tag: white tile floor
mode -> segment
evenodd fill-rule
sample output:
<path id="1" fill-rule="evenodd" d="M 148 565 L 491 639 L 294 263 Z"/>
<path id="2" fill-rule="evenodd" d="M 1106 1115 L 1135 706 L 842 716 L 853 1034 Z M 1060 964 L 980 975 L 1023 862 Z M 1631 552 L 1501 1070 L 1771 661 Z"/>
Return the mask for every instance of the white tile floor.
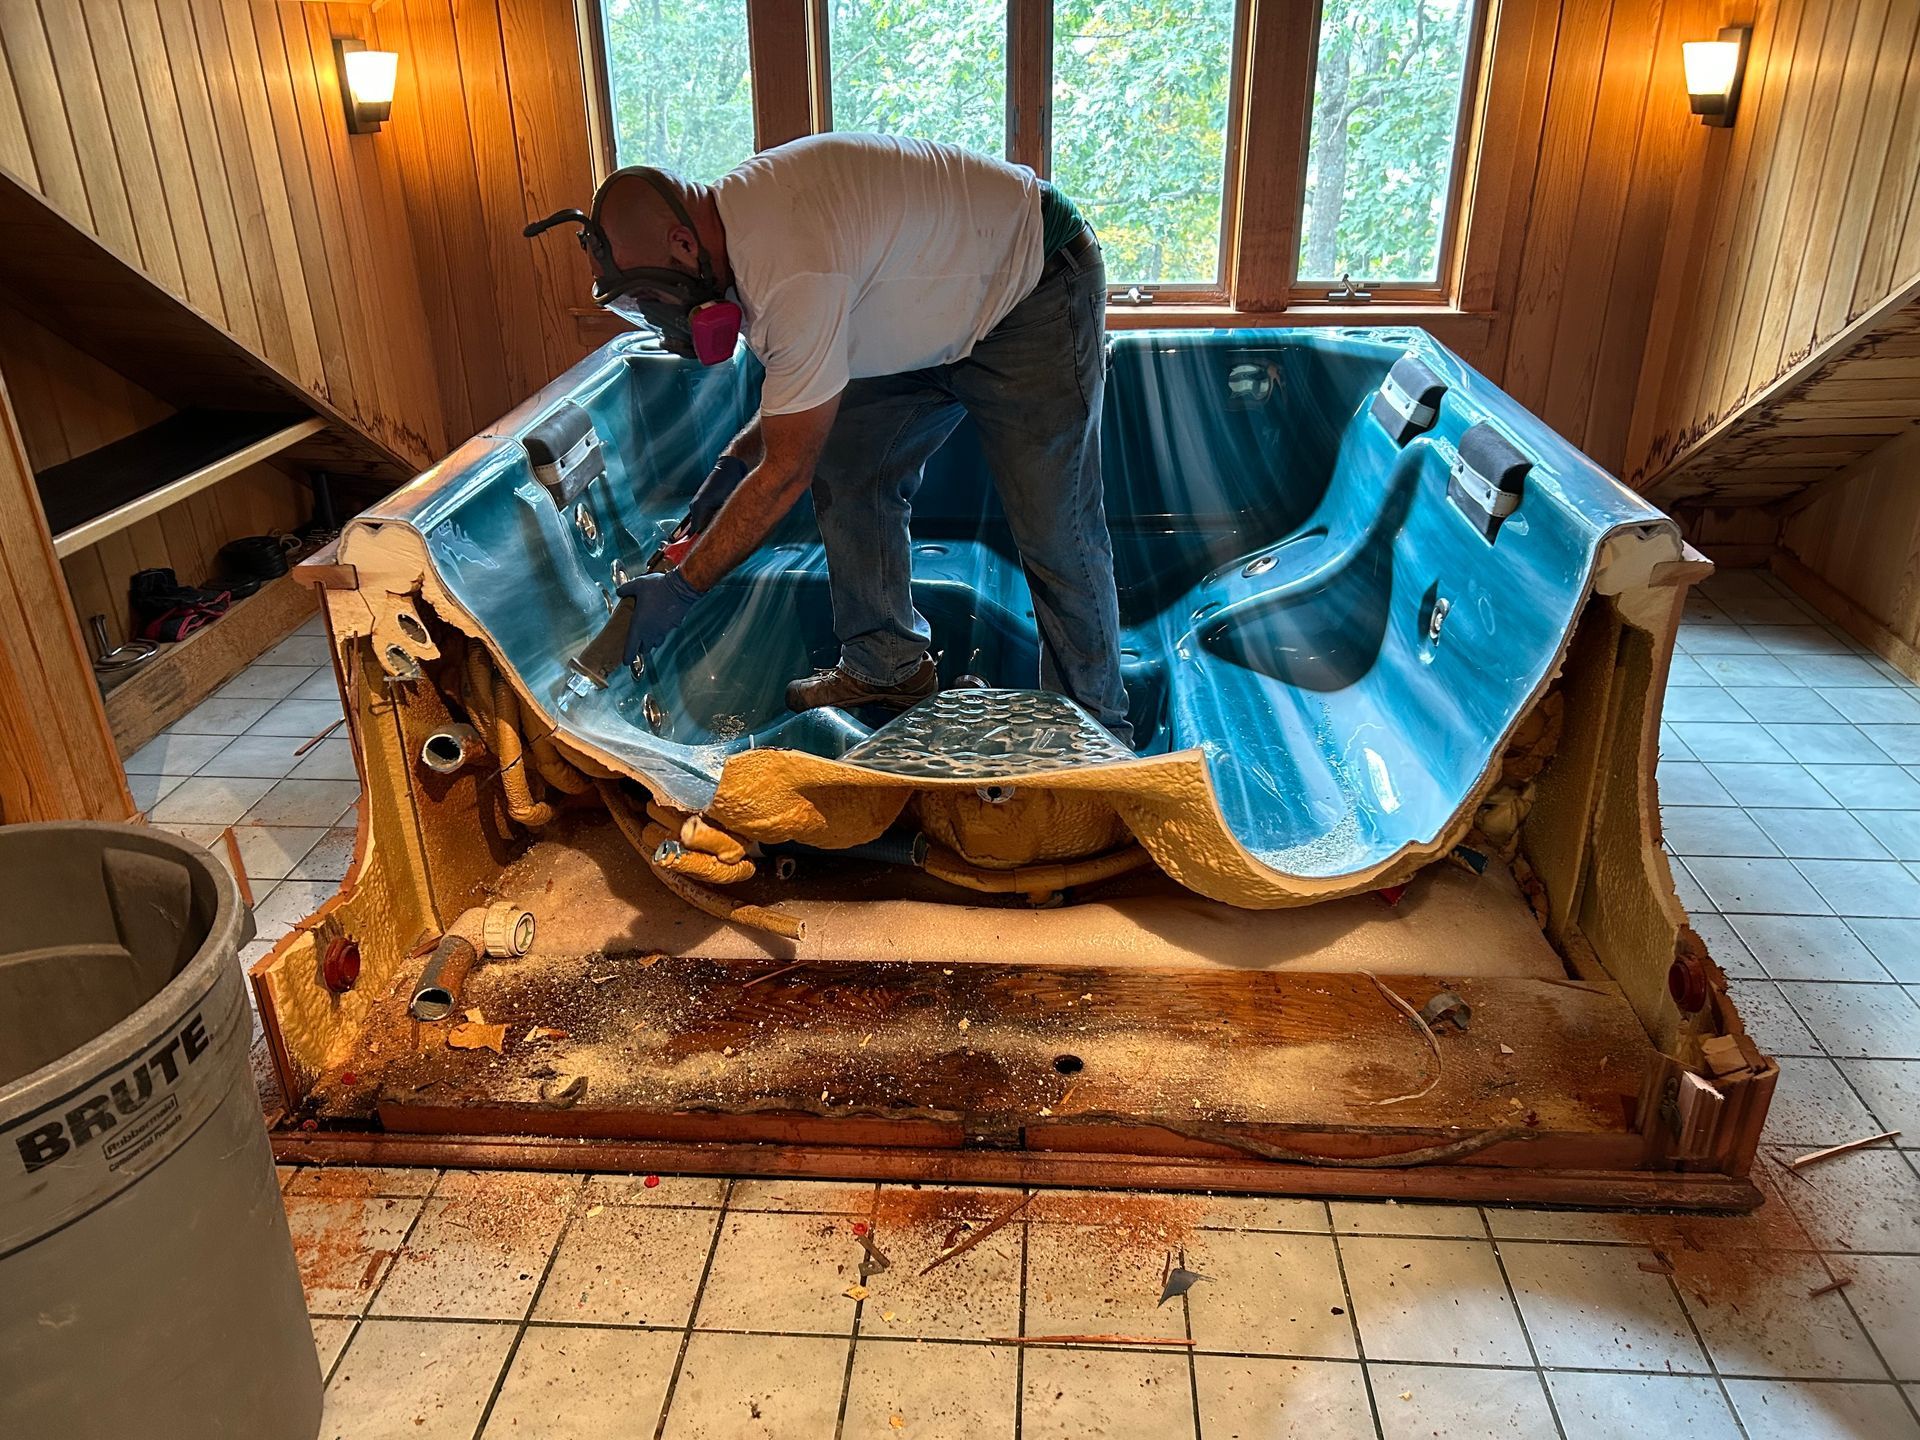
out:
<path id="1" fill-rule="evenodd" d="M 1019 1219 L 948 1267 L 918 1279 L 956 1212 L 989 1216 L 1007 1200 L 800 1182 L 391 1171 L 286 1172 L 286 1195 L 330 1391 L 324 1435 L 338 1440 L 618 1437 L 1115 1437 L 1641 1437 L 1920 1437 L 1920 698 L 1920 691 L 1829 627 L 1764 574 L 1722 573 L 1691 608 L 1669 695 L 1661 783 L 1676 881 L 1761 1043 L 1782 1058 L 1783 1076 L 1757 1175 L 1770 1200 L 1754 1217 L 1714 1218 L 1229 1198 L 1036 1196 Z M 351 842 L 351 755 L 330 740 L 296 767 L 283 752 L 337 718 L 310 631 L 294 637 L 139 755 L 131 767 L 156 820 L 208 842 L 236 823 L 268 937 L 318 903 L 342 870 Z M 1802 1150 L 1894 1127 L 1901 1143 L 1794 1173 L 1782 1162 Z M 1006 1343 L 1009 1336 L 1098 1333 L 1151 1338 L 1139 1347 Z M 1209 1277 L 1163 1307 L 1155 1304 L 1169 1253 Z M 853 1299 L 863 1224 L 894 1263 Z"/>

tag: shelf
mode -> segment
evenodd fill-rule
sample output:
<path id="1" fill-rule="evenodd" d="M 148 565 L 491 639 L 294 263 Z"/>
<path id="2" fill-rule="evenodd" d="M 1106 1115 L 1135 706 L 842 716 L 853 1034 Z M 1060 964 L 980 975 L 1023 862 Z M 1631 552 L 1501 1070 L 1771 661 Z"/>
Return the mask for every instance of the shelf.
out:
<path id="1" fill-rule="evenodd" d="M 410 480 L 419 468 L 365 432 L 356 422 L 226 331 L 222 326 L 147 276 L 30 186 L 0 168 L 0 296 L 57 335 L 175 406 L 317 415 L 325 422 L 304 435 L 297 458 L 340 473 L 361 475 L 394 486 Z"/>
<path id="2" fill-rule="evenodd" d="M 36 474 L 35 479 L 53 536 L 55 554 L 62 559 L 294 446 L 326 428 L 324 421 L 268 412 L 185 410 L 141 431 Z"/>

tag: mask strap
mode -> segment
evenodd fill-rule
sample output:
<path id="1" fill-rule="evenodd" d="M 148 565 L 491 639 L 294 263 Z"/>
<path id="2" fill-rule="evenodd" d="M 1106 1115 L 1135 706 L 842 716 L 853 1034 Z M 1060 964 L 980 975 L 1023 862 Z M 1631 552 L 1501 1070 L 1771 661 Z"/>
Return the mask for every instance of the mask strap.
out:
<path id="1" fill-rule="evenodd" d="M 701 280 L 717 289 L 717 282 L 711 258 L 691 216 L 673 189 L 651 170 L 644 167 L 630 167 L 613 172 L 603 181 L 594 198 L 591 224 L 605 249 L 608 271 L 616 269 L 611 263 L 611 248 L 599 223 L 599 217 L 604 198 L 610 186 L 621 177 L 636 175 L 645 181 L 666 202 L 676 219 L 692 233 L 695 240 Z"/>

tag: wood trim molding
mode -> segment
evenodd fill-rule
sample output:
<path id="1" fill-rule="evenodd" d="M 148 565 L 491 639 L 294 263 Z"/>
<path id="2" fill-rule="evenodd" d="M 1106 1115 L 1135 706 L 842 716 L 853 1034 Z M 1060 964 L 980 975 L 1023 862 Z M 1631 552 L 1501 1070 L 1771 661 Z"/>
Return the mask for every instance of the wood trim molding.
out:
<path id="1" fill-rule="evenodd" d="M 814 133 L 814 33 L 808 0 L 747 0 L 749 43 L 753 81 L 753 105 L 757 148 L 765 149 Z"/>
<path id="2" fill-rule="evenodd" d="M 0 380 L 0 823 L 75 819 L 121 821 L 131 818 L 135 810 L 63 575 L 57 560 L 4 380 Z"/>
<path id="3" fill-rule="evenodd" d="M 1008 0 L 1007 83 L 1007 157 L 1015 163 L 1026 165 L 1043 178 L 1050 176 L 1051 134 L 1051 78 L 1054 35 L 1052 0 Z"/>
<path id="4" fill-rule="evenodd" d="M 1854 639 L 1862 643 L 1910 679 L 1920 684 L 1920 650 L 1887 627 L 1879 618 L 1870 613 L 1787 550 L 1776 550 L 1767 562 L 1770 571 Z"/>
<path id="5" fill-rule="evenodd" d="M 53 537 L 54 555 L 64 558 L 168 508 L 328 428 L 325 421 L 312 416 L 218 459 L 169 483 Z"/>
<path id="6" fill-rule="evenodd" d="M 1300 214 L 1316 64 L 1315 42 L 1320 18 L 1320 0 L 1249 0 L 1247 63 L 1248 83 L 1240 104 L 1240 170 L 1228 180 L 1239 196 L 1234 228 L 1237 239 L 1227 269 L 1233 305 L 1238 310 L 1282 310 L 1286 305 L 1299 242 Z"/>

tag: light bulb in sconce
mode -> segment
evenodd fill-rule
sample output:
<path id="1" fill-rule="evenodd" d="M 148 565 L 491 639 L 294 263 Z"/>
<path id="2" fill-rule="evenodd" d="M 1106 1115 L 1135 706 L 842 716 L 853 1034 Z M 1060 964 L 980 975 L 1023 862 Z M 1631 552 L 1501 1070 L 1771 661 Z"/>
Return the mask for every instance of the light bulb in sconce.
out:
<path id="1" fill-rule="evenodd" d="M 334 41 L 347 128 L 351 134 L 375 133 L 390 116 L 397 72 L 397 52 L 367 49 L 360 40 L 338 37 Z"/>
<path id="2" fill-rule="evenodd" d="M 1744 74 L 1750 31 L 1748 26 L 1730 26 L 1722 29 L 1714 41 L 1687 42 L 1682 46 L 1685 77 L 1692 112 L 1710 126 L 1727 127 L 1733 124 Z"/>

